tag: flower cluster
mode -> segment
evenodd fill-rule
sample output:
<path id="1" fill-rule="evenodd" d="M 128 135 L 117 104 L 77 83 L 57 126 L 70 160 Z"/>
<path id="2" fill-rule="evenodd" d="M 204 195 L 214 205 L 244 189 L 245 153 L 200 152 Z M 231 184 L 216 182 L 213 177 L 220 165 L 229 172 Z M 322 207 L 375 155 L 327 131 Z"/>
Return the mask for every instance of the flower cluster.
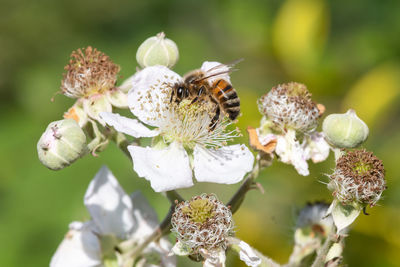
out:
<path id="1" fill-rule="evenodd" d="M 322 105 L 315 104 L 311 99 L 311 95 L 305 85 L 293 82 L 274 87 L 265 95 L 259 99 L 259 109 L 263 116 L 260 127 L 255 130 L 251 129 L 249 131 L 251 137 L 250 142 L 254 148 L 269 154 L 271 159 L 274 151 L 278 155 L 281 161 L 285 163 L 292 164 L 296 169 L 298 173 L 305 176 L 309 174 L 307 160 L 311 159 L 315 163 L 325 160 L 329 154 L 329 147 L 324 138 L 324 134 L 315 131 L 319 119 L 324 109 Z"/>
<path id="2" fill-rule="evenodd" d="M 128 196 L 107 167 L 102 167 L 88 186 L 84 199 L 84 203 L 91 217 L 89 221 L 71 223 L 67 234 L 51 260 L 50 267 L 89 267 L 102 266 L 137 267 L 152 266 L 171 267 L 176 266 L 175 254 L 203 262 L 203 266 L 225 267 L 227 248 L 237 253 L 247 266 L 280 266 L 273 261 L 234 236 L 233 212 L 237 210 L 249 190 L 263 187 L 255 181 L 261 167 L 269 166 L 276 154 L 282 162 L 293 165 L 300 175 L 309 175 L 307 161 L 320 162 L 328 157 L 330 149 L 335 151 L 336 167 L 327 185 L 335 198 L 330 206 L 321 202 L 309 204 L 300 212 L 294 235 L 295 245 L 287 266 L 318 266 L 336 264 L 342 259 L 343 242 L 341 238 L 332 239 L 335 233 L 342 238 L 363 207 L 375 205 L 386 188 L 385 171 L 381 160 L 365 150 L 340 150 L 340 148 L 355 148 L 365 141 L 369 133 L 367 125 L 351 110 L 344 114 L 331 114 L 324 120 L 322 133 L 316 131 L 319 120 L 325 109 L 323 105 L 314 103 L 305 85 L 293 82 L 276 86 L 258 100 L 258 107 L 263 116 L 259 128 L 248 128 L 250 144 L 257 154 L 256 163 L 252 152 L 244 144 L 230 144 L 241 132 L 233 127 L 240 112 L 239 98 L 230 83 L 231 66 L 214 61 L 205 61 L 198 70 L 192 71 L 182 77 L 171 69 L 180 57 L 176 44 L 162 33 L 148 39 L 138 48 L 137 61 L 142 68 L 118 86 L 116 85 L 120 67 L 112 62 L 105 54 L 91 47 L 74 51 L 64 73 L 61 88 L 62 94 L 75 99 L 75 103 L 64 115 L 64 120 L 51 122 L 37 144 L 39 159 L 47 167 L 54 170 L 62 169 L 87 153 L 102 150 L 111 139 L 132 159 L 133 170 L 148 181 L 155 192 L 163 192 L 171 204 L 170 210 L 160 225 L 156 214 L 144 197 L 138 192 Z M 245 181 L 226 206 L 213 194 L 200 194 L 185 201 L 174 189 L 193 187 L 194 181 L 232 184 L 240 182 L 247 175 Z M 130 109 L 132 117 L 121 116 L 113 107 Z M 177 240 L 174 246 L 164 236 L 171 229 Z M 134 140 L 126 138 L 125 135 L 133 136 Z M 226 85 L 219 87 L 221 80 Z"/>

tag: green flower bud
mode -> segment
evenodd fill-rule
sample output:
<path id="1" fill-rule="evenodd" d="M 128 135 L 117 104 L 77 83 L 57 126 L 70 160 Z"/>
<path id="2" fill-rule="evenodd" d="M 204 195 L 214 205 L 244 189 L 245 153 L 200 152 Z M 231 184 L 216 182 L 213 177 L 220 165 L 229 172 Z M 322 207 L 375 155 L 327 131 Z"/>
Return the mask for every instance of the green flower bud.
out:
<path id="1" fill-rule="evenodd" d="M 344 114 L 331 114 L 324 119 L 322 128 L 326 136 L 327 141 L 333 145 L 339 148 L 353 148 L 358 146 L 365 141 L 368 136 L 369 132 L 368 126 L 357 116 L 354 110 L 350 109 Z"/>
<path id="2" fill-rule="evenodd" d="M 39 159 L 47 168 L 54 170 L 58 170 L 68 166 L 87 152 L 86 137 L 83 131 L 75 120 L 71 119 L 65 119 L 63 120 L 57 121 L 50 123 L 46 130 L 42 135 L 38 142 L 37 147 Z"/>
<path id="3" fill-rule="evenodd" d="M 146 40 L 142 43 L 138 49 L 136 56 L 137 61 L 141 67 L 147 67 L 157 65 L 162 65 L 171 68 L 175 65 L 179 58 L 179 53 L 177 45 L 173 41 L 169 39 L 165 38 L 165 34 L 162 32 L 156 35 L 158 36 L 151 37 Z"/>

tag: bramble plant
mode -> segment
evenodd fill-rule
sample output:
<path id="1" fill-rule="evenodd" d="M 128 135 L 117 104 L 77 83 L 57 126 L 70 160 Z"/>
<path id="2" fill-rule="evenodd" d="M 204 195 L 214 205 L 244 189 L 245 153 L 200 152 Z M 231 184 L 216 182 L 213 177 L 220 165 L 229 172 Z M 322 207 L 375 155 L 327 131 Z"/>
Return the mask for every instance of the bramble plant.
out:
<path id="1" fill-rule="evenodd" d="M 105 149 L 111 140 L 133 161 L 133 170 L 148 181 L 155 192 L 162 193 L 172 204 L 162 222 L 158 221 L 156 213 L 144 197 L 138 192 L 128 195 L 108 168 L 103 166 L 91 182 L 83 198 L 92 220 L 84 222 L 72 222 L 66 235 L 51 260 L 50 267 L 133 266 L 176 266 L 176 256 L 184 256 L 208 266 L 225 266 L 226 252 L 232 250 L 247 266 L 282 266 L 250 246 L 251 240 L 242 241 L 235 237 L 235 225 L 232 216 L 240 207 L 249 190 L 263 188 L 257 182 L 260 171 L 271 165 L 275 157 L 284 163 L 292 165 L 300 175 L 309 176 L 308 159 L 315 163 L 326 160 L 331 150 L 335 153 L 336 166 L 326 183 L 333 196 L 332 203 L 310 202 L 299 214 L 294 234 L 293 252 L 284 266 L 342 266 L 344 242 L 350 231 L 349 227 L 362 211 L 366 214 L 366 208 L 375 206 L 386 188 L 385 171 L 382 162 L 371 152 L 358 148 L 366 139 L 369 133 L 367 125 L 351 110 L 344 114 L 330 114 L 324 120 L 322 133 L 316 130 L 326 107 L 314 102 L 306 85 L 294 82 L 277 85 L 258 100 L 258 107 L 262 117 L 259 127 L 248 127 L 250 150 L 246 145 L 232 143 L 241 135 L 226 111 L 234 106 L 238 110 L 237 93 L 230 84 L 231 65 L 206 60 L 199 69 L 200 77 L 181 76 L 170 69 L 178 62 L 179 52 L 175 43 L 160 32 L 157 36 L 149 38 L 139 47 L 136 58 L 141 68 L 118 87 L 117 80 L 120 68 L 105 54 L 90 46 L 73 52 L 61 83 L 61 93 L 77 101 L 64 115 L 64 119 L 50 123 L 37 144 L 39 160 L 49 169 L 58 170 L 66 167 L 87 154 L 95 155 Z M 179 195 L 177 189 L 195 186 L 193 177 L 198 182 L 208 182 L 226 184 L 243 183 L 227 203 L 222 203 L 215 194 L 201 194 L 186 200 Z M 133 114 L 129 117 L 120 116 L 118 109 L 129 109 Z M 151 138 L 150 146 L 142 146 L 140 141 L 144 138 Z M 176 237 L 176 244 L 171 244 L 167 237 L 170 233 Z M 222 80 L 225 87 L 218 87 Z M 130 142 L 126 135 L 134 137 Z"/>

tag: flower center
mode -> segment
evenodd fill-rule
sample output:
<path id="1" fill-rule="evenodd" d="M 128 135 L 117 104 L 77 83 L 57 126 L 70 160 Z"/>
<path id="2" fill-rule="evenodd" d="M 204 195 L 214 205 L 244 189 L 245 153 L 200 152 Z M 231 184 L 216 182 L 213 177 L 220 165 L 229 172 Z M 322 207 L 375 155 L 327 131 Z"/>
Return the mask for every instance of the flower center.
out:
<path id="1" fill-rule="evenodd" d="M 204 100 L 200 100 L 194 103 L 188 99 L 184 99 L 178 103 L 174 102 L 168 104 L 165 112 L 163 112 L 163 119 L 160 126 L 161 133 L 166 143 L 170 143 L 176 141 L 180 142 L 186 149 L 192 149 L 198 144 L 204 146 L 217 148 L 226 145 L 227 141 L 232 140 L 232 138 L 238 136 L 237 131 L 225 131 L 225 128 L 233 122 L 226 119 L 217 118 L 219 120 L 214 121 L 215 114 L 217 106 L 213 103 Z M 211 128 L 212 123 L 215 123 L 215 127 Z"/>
<path id="2" fill-rule="evenodd" d="M 214 209 L 214 205 L 207 199 L 197 199 L 190 201 L 188 206 L 183 207 L 182 210 L 183 214 L 184 214 L 189 217 L 190 220 L 195 223 L 199 223 L 202 224 L 215 215 Z"/>
<path id="3" fill-rule="evenodd" d="M 353 167 L 353 171 L 359 175 L 364 175 L 368 173 L 372 168 L 372 165 L 364 162 L 356 162 Z"/>

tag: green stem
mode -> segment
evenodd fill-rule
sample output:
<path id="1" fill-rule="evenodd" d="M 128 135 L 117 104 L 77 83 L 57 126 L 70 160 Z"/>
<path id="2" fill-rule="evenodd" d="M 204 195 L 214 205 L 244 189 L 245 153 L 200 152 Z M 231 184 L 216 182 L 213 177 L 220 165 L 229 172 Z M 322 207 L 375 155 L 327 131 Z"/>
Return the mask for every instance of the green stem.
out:
<path id="1" fill-rule="evenodd" d="M 254 189 L 256 185 L 255 180 L 258 176 L 259 172 L 259 159 L 257 159 L 254 167 L 251 173 L 249 173 L 242 185 L 240 187 L 232 197 L 228 203 L 227 204 L 228 207 L 230 207 L 232 213 L 234 213 L 238 210 L 242 203 L 244 199 L 246 194 L 249 190 Z"/>
<path id="2" fill-rule="evenodd" d="M 116 132 L 112 135 L 112 139 L 120 150 L 130 159 L 131 159 L 131 156 L 129 151 L 127 147 L 130 145 L 135 145 L 139 144 L 135 141 L 136 142 L 129 142 L 123 133 Z"/>
<path id="3" fill-rule="evenodd" d="M 321 248 L 318 250 L 317 255 L 311 267 L 321 267 L 325 266 L 325 263 L 326 257 L 332 245 L 336 242 L 337 238 L 335 232 L 336 234 L 336 227 L 332 225 L 332 229 L 331 234 L 329 234 Z"/>

